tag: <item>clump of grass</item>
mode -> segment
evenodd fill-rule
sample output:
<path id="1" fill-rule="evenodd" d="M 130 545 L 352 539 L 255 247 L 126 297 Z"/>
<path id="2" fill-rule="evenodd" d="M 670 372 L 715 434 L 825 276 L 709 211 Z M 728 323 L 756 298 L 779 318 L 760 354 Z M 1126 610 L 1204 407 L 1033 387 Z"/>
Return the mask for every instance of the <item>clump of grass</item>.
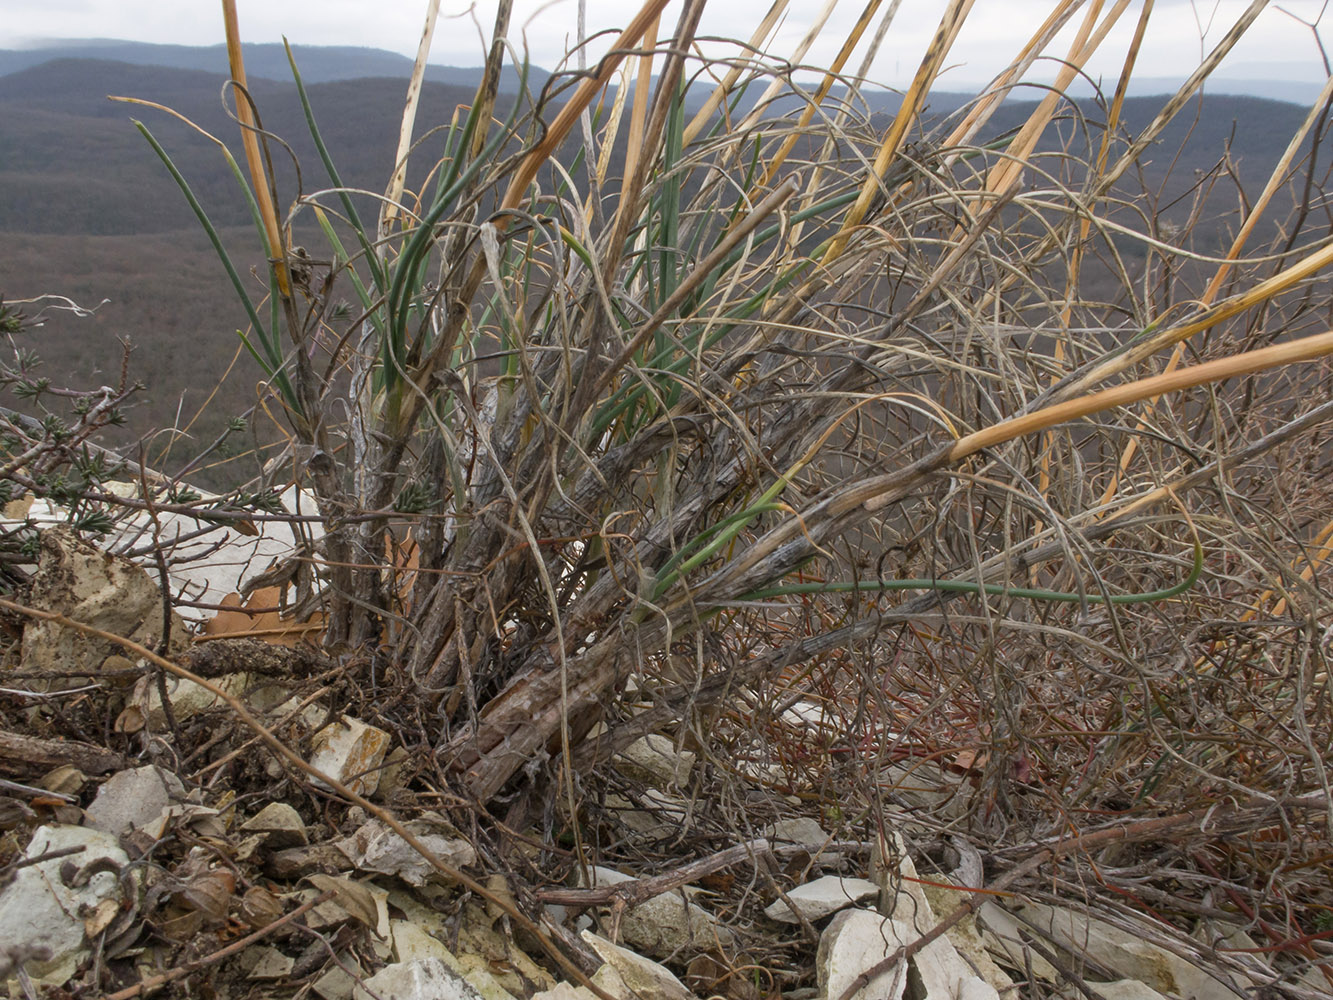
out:
<path id="1" fill-rule="evenodd" d="M 744 694 L 746 733 L 801 692 L 824 699 L 864 759 L 856 778 L 869 803 L 882 800 L 876 754 L 970 755 L 965 768 L 985 791 L 976 822 L 1054 836 L 1076 811 L 1191 799 L 1191 789 L 1270 797 L 1324 787 L 1330 726 L 1318 623 L 1329 608 L 1314 576 L 1326 552 L 1289 562 L 1323 493 L 1280 457 L 1328 419 L 1318 391 L 1333 338 L 1310 295 L 1333 246 L 1298 225 L 1283 247 L 1245 259 L 1244 248 L 1290 174 L 1296 140 L 1223 258 L 1187 250 L 1199 214 L 1168 240 L 1137 212 L 1124 179 L 1263 7 L 1253 4 L 1145 129 L 1127 135 L 1119 122 L 1148 15 L 1145 8 L 1113 97 L 1088 111 L 1060 97 L 1127 8 L 1059 2 L 995 84 L 952 119 L 927 125 L 922 110 L 971 4 L 950 2 L 896 115 L 871 118 L 841 73 L 879 5 L 874 2 L 817 88 L 798 87 L 763 53 L 775 16 L 726 56 L 695 53 L 703 0 L 688 0 L 670 33 L 659 34 L 664 0 L 648 0 L 595 67 L 507 103 L 496 97 L 510 7 L 500 4 L 485 78 L 473 103 L 415 149 L 410 100 L 399 163 L 443 149 L 415 191 L 401 169 L 377 203 L 343 185 L 303 89 L 302 99 L 331 187 L 318 193 L 272 191 L 271 140 L 246 95 L 234 14 L 227 35 L 250 182 L 237 170 L 269 261 L 267 303 L 256 303 L 229 263 L 252 326 L 245 336 L 287 411 L 294 455 L 326 520 L 327 644 L 357 652 L 374 676 L 391 676 L 433 720 L 429 734 L 448 780 L 483 804 L 515 784 L 556 781 L 573 804 L 572 774 L 651 727 L 687 725 L 688 710 Z M 989 126 L 1007 89 L 1077 16 L 1057 83 L 1016 131 L 996 137 Z M 1290 613 L 1277 648 L 1206 625 L 1235 618 L 1264 591 L 1280 591 Z M 1299 693 L 1281 702 L 1303 721 L 1281 737 L 1248 691 L 1259 656 L 1274 679 L 1300 675 Z M 332 269 L 316 273 L 291 247 L 290 218 L 307 216 L 326 234 Z M 629 675 L 656 675 L 657 708 L 630 717 L 615 702 Z M 1218 725 L 1204 703 L 1250 734 L 1245 765 L 1206 736 Z M 352 286 L 361 311 L 327 346 L 333 283 Z M 800 754 L 789 781 L 810 791 L 823 769 Z M 803 99 L 793 116 L 765 110 L 777 92 Z M 1125 245 L 1147 248 L 1144 266 L 1126 262 Z M 1061 804 L 1041 816 L 1019 794 Z M 713 81 L 712 95 L 697 113 L 691 95 Z"/>

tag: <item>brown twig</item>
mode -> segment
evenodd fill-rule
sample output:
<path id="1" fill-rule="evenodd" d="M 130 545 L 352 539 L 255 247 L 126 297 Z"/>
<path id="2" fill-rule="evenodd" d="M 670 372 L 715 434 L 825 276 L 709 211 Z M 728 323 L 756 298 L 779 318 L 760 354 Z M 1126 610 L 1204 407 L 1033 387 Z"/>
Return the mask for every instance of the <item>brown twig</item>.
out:
<path id="1" fill-rule="evenodd" d="M 727 849 L 656 876 L 591 888 L 572 888 L 554 887 L 538 890 L 535 897 L 543 903 L 580 907 L 621 903 L 631 908 L 649 899 L 695 881 L 704 876 L 737 863 L 767 856 L 771 853 L 769 841 L 759 838 Z"/>
<path id="2" fill-rule="evenodd" d="M 86 773 L 98 774 L 125 768 L 126 761 L 123 755 L 86 743 L 70 740 L 52 740 L 0 731 L 0 771 L 7 773 L 42 773 L 58 766 L 71 765 Z"/>

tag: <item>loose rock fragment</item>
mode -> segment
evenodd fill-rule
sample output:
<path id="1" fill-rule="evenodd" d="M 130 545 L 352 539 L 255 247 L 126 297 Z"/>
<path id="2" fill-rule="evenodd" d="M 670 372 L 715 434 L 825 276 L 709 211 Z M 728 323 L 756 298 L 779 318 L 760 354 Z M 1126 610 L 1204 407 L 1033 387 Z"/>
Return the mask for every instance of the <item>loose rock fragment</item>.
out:
<path id="1" fill-rule="evenodd" d="M 118 837 L 135 829 L 144 829 L 155 838 L 161 836 L 166 815 L 173 803 L 182 800 L 185 794 L 184 786 L 176 775 L 157 766 L 151 765 L 119 772 L 103 783 L 86 811 L 88 826 Z"/>
<path id="2" fill-rule="evenodd" d="M 1105 1000 L 1167 1000 L 1162 994 L 1139 981 L 1130 979 L 1126 979 L 1107 983 L 1096 983 L 1093 988 Z"/>
<path id="3" fill-rule="evenodd" d="M 688 783 L 697 757 L 692 751 L 677 750 L 673 740 L 658 734 L 651 734 L 640 738 L 630 745 L 615 758 L 615 766 L 626 777 L 659 787 L 682 786 Z"/>
<path id="4" fill-rule="evenodd" d="M 388 965 L 353 990 L 354 1000 L 372 1000 L 373 996 L 385 1000 L 480 1000 L 480 996 L 475 989 L 438 958 L 426 959 Z"/>
<path id="5" fill-rule="evenodd" d="M 814 854 L 830 841 L 830 836 L 815 820 L 809 817 L 800 816 L 777 821 L 768 830 L 765 835 L 775 846 L 794 845 L 802 847 Z"/>
<path id="6" fill-rule="evenodd" d="M 62 765 L 53 769 L 43 776 L 38 783 L 40 787 L 60 795 L 77 795 L 88 781 L 88 776 L 77 768 L 70 765 Z"/>
<path id="7" fill-rule="evenodd" d="M 646 788 L 640 797 L 640 801 L 646 808 L 638 808 L 626 797 L 613 793 L 607 795 L 605 801 L 608 809 L 625 828 L 646 838 L 656 840 L 680 834 L 688 813 L 688 804 L 681 798 L 667 794 L 655 788 Z"/>
<path id="8" fill-rule="evenodd" d="M 314 737 L 312 752 L 308 762 L 313 768 L 335 779 L 360 795 L 370 795 L 376 790 L 380 777 L 379 768 L 384 759 L 391 739 L 388 733 L 344 714 L 341 721 L 324 728 Z M 316 779 L 317 786 L 328 787 Z"/>
<path id="9" fill-rule="evenodd" d="M 1161 993 L 1175 995 L 1188 1000 L 1233 1000 L 1237 994 L 1246 995 L 1256 987 L 1255 983 L 1237 976 L 1234 990 L 1183 958 L 1136 935 L 1075 909 L 1027 903 L 1018 909 L 1022 917 L 1043 932 L 1060 948 L 1069 954 L 1075 969 L 1088 962 L 1121 978 L 1140 982 Z M 1022 945 L 1015 943 L 1013 931 L 1006 933 L 1001 929 L 1002 919 L 997 919 L 999 908 L 989 902 L 981 911 L 982 922 L 1002 946 L 1021 955 Z"/>
<path id="10" fill-rule="evenodd" d="M 606 963 L 591 977 L 594 983 L 609 992 L 626 1000 L 637 997 L 643 1000 L 694 1000 L 694 995 L 665 967 L 585 930 L 581 936 Z"/>
<path id="11" fill-rule="evenodd" d="M 143 568 L 126 559 L 112 555 L 79 538 L 71 528 L 60 526 L 42 532 L 41 551 L 28 600 L 31 607 L 60 614 L 73 620 L 130 639 L 151 648 L 161 642 L 163 610 L 160 588 Z M 24 625 L 22 657 L 25 669 L 54 672 L 87 671 L 95 673 L 108 656 L 124 652 L 117 644 L 52 622 L 32 619 Z M 171 650 L 183 649 L 189 639 L 183 621 L 172 612 Z M 66 685 L 64 678 L 55 683 Z"/>
<path id="12" fill-rule="evenodd" d="M 1012 982 L 992 961 L 977 937 L 975 925 L 967 924 L 952 927 L 912 957 L 912 965 L 931 999 L 983 1000 L 997 996 L 1000 990 L 1012 988 Z M 919 876 L 902 837 L 895 832 L 891 838 L 878 838 L 871 860 L 872 874 L 880 887 L 879 909 L 882 916 L 891 917 L 901 940 L 914 940 L 934 929 L 938 921 L 927 887 Z M 978 870 L 970 876 L 979 883 L 981 876 Z M 939 889 L 946 896 L 958 896 L 945 889 Z M 946 900 L 950 910 L 957 900 Z"/>
<path id="13" fill-rule="evenodd" d="M 393 954 L 400 963 L 432 958 L 442 961 L 456 974 L 463 978 L 486 1000 L 515 1000 L 515 995 L 491 970 L 517 966 L 530 975 L 535 968 L 530 958 L 509 943 L 509 951 L 499 953 L 489 949 L 486 954 L 476 954 L 469 946 L 476 943 L 475 931 L 460 936 L 458 955 L 442 942 L 441 937 L 450 933 L 441 915 L 426 908 L 403 892 L 390 893 L 392 904 L 406 914 L 406 919 L 390 920 Z M 511 972 L 503 977 L 523 996 L 529 991 L 518 984 L 520 976 Z M 529 983 L 535 982 L 539 987 L 550 982 L 550 978 L 539 970 L 538 978 L 528 978 Z"/>
<path id="14" fill-rule="evenodd" d="M 896 937 L 884 934 L 885 919 L 865 910 L 850 910 L 837 915 L 821 935 L 817 955 L 817 974 L 822 993 L 829 998 L 840 998 L 860 975 L 896 949 Z M 902 1000 L 907 986 L 906 970 L 900 966 L 875 978 L 852 996 L 852 1000 Z"/>
<path id="15" fill-rule="evenodd" d="M 136 684 L 124 709 L 116 720 L 116 731 L 127 733 L 134 733 L 146 728 L 160 731 L 168 725 L 167 715 L 162 703 L 157 677 L 153 675 L 144 675 Z M 167 676 L 164 684 L 173 716 L 178 724 L 203 712 L 226 704 L 222 697 L 195 681 L 174 676 Z M 229 695 L 239 696 L 245 693 L 252 683 L 251 675 L 244 673 L 224 675 L 210 682 Z"/>
<path id="16" fill-rule="evenodd" d="M 787 897 L 804 918 L 813 922 L 879 893 L 879 885 L 864 879 L 826 876 L 800 886 L 788 892 Z M 771 919 L 786 923 L 800 923 L 799 917 L 793 913 L 786 901 L 779 899 L 765 909 L 765 914 Z"/>
<path id="17" fill-rule="evenodd" d="M 413 886 L 422 886 L 429 878 L 444 877 L 419 852 L 393 830 L 378 820 L 370 820 L 349 837 L 337 843 L 338 848 L 344 852 L 355 867 L 361 870 L 399 876 Z M 456 869 L 475 864 L 477 852 L 464 838 L 443 836 L 428 821 L 414 820 L 407 824 L 408 830 L 422 842 L 424 846 L 446 864 Z"/>
<path id="18" fill-rule="evenodd" d="M 734 943 L 734 933 L 728 928 L 719 924 L 714 916 L 702 907 L 683 897 L 680 890 L 659 894 L 623 913 L 619 927 L 624 940 L 644 954 L 661 959 L 666 959 L 684 952 L 700 952 L 714 950 Z M 611 885 L 635 879 L 611 869 L 598 867 L 593 870 L 594 885 L 599 886 Z"/>
<path id="19" fill-rule="evenodd" d="M 264 807 L 260 812 L 242 824 L 240 830 L 247 832 L 267 834 L 266 841 L 269 846 L 275 848 L 285 848 L 305 845 L 309 842 L 305 825 L 297 811 L 287 803 L 273 802 Z"/>
<path id="20" fill-rule="evenodd" d="M 530 1000 L 598 1000 L 595 994 L 586 987 L 573 985 L 563 981 L 548 989 L 535 994 Z"/>
<path id="21" fill-rule="evenodd" d="M 317 844 L 277 850 L 266 858 L 264 869 L 266 874 L 275 879 L 288 880 L 315 873 L 334 874 L 351 870 L 353 866 L 343 851 L 330 844 Z"/>
<path id="22" fill-rule="evenodd" d="M 295 964 L 292 958 L 271 947 L 263 946 L 254 946 L 243 953 L 242 968 L 248 968 L 247 978 L 251 980 L 279 980 L 290 974 Z"/>
<path id="23" fill-rule="evenodd" d="M 849 910 L 836 916 L 821 936 L 817 960 L 819 981 L 829 997 L 839 997 L 862 975 L 902 947 L 918 941 L 922 935 L 911 924 L 864 910 Z M 858 1000 L 900 1000 L 910 980 L 920 985 L 913 1000 L 998 1000 L 998 993 L 963 961 L 945 938 L 941 937 L 922 947 L 904 962 L 875 976 L 853 996 Z"/>
<path id="24" fill-rule="evenodd" d="M 339 956 L 339 962 L 330 964 L 328 968 L 312 985 L 313 991 L 324 1000 L 350 1000 L 359 979 L 364 978 L 364 973 L 354 957 L 347 952 Z"/>
<path id="25" fill-rule="evenodd" d="M 34 834 L 23 856 L 28 859 L 70 848 L 83 848 L 82 852 L 22 867 L 0 894 L 0 977 L 14 975 L 15 967 L 2 967 L 11 963 L 21 966 L 35 983 L 59 986 L 67 981 L 89 953 L 85 913 L 94 918 L 108 901 L 119 909 L 123 891 L 119 873 L 130 861 L 112 834 L 87 828 L 61 825 L 40 827 Z"/>

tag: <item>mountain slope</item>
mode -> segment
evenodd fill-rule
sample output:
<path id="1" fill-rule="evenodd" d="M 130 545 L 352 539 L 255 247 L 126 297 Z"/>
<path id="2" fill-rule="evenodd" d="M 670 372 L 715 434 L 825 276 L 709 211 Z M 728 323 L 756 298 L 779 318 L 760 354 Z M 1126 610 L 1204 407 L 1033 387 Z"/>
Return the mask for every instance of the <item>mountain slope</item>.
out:
<path id="1" fill-rule="evenodd" d="M 181 391 L 203 398 L 233 359 L 245 318 L 197 221 L 162 163 L 130 121 L 136 117 L 152 129 L 232 248 L 241 273 L 261 266 L 244 201 L 216 145 L 183 122 L 161 110 L 106 100 L 113 93 L 168 104 L 241 154 L 237 126 L 223 106 L 224 75 L 103 60 L 57 60 L 0 77 L 0 294 L 12 299 L 50 291 L 67 295 L 88 306 L 109 299 L 92 320 L 51 312 L 39 349 L 57 383 L 101 385 L 120 364 L 120 336 L 139 344 L 130 372 L 153 385 L 127 432 L 131 440 L 144 430 L 177 424 Z M 1161 196 L 1143 210 L 1169 219 L 1189 213 L 1191 188 L 1209 173 L 1227 144 L 1245 184 L 1256 190 L 1304 113 L 1294 106 L 1250 98 L 1207 97 L 1182 115 L 1148 156 L 1142 180 Z M 381 192 L 392 170 L 403 91 L 402 80 L 379 78 L 311 84 L 308 93 L 327 144 L 347 186 Z M 280 200 L 288 207 L 297 195 L 330 185 L 311 142 L 293 84 L 255 77 L 251 88 L 267 130 L 290 144 L 291 156 L 276 142 L 272 146 Z M 195 433 L 211 440 L 229 415 L 254 403 L 257 373 L 244 358 Z M 1064 141 L 1098 141 L 1099 108 L 1086 102 L 1068 109 L 1048 142 L 1051 168 L 1058 168 Z M 449 121 L 458 105 L 472 102 L 472 86 L 424 86 L 417 135 Z M 425 138 L 414 157 L 409 189 L 420 187 L 444 140 L 437 134 Z M 1124 111 L 1129 132 L 1142 128 L 1161 105 L 1156 99 L 1130 99 Z M 1196 231 L 1214 250 L 1235 220 L 1215 211 Z M 1015 126 L 1031 107 L 1017 101 L 1000 109 L 994 132 Z M 960 106 L 965 95 L 934 94 L 931 109 L 938 118 Z M 880 131 L 898 98 L 883 93 L 871 99 Z M 365 217 L 374 219 L 379 205 L 370 195 L 359 196 Z M 1126 252 L 1142 255 L 1141 243 Z"/>
<path id="2" fill-rule="evenodd" d="M 37 48 L 0 51 L 0 76 L 16 73 L 54 61 L 72 59 L 121 62 L 138 66 L 195 70 L 224 75 L 229 71 L 225 45 L 203 46 L 168 45 L 105 39 L 54 41 Z M 411 72 L 413 60 L 397 53 L 365 47 L 292 45 L 293 56 L 306 84 L 379 77 L 406 80 Z M 247 77 L 289 82 L 292 76 L 284 46 L 271 43 L 244 43 Z M 475 88 L 480 78 L 480 69 L 428 64 L 427 82 Z M 520 75 L 507 66 L 501 80 L 501 92 L 518 92 Z M 536 67 L 529 72 L 528 86 L 539 89 L 550 74 Z"/>

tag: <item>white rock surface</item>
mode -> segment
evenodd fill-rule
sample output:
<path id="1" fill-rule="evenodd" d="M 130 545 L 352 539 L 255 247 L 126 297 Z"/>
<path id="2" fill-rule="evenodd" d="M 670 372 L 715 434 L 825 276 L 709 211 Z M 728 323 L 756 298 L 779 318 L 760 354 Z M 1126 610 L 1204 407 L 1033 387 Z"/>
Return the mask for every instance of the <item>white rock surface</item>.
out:
<path id="1" fill-rule="evenodd" d="M 176 775 L 156 766 L 150 765 L 116 773 L 100 786 L 93 801 L 86 810 L 87 824 L 92 828 L 118 837 L 135 829 L 147 829 L 155 838 L 162 834 L 160 820 L 173 803 L 181 801 L 185 794 L 184 786 Z"/>
<path id="2" fill-rule="evenodd" d="M 691 954 L 734 945 L 735 935 L 729 928 L 718 924 L 714 916 L 702 907 L 688 900 L 679 889 L 650 898 L 623 913 L 619 926 L 621 937 L 642 954 L 663 960 L 685 953 Z M 611 869 L 599 867 L 592 869 L 594 886 L 612 885 L 635 879 Z"/>
<path id="3" fill-rule="evenodd" d="M 427 958 L 415 961 L 394 963 L 386 966 L 374 975 L 365 980 L 364 986 L 358 985 L 353 992 L 354 1000 L 373 1000 L 376 996 L 382 1000 L 480 1000 L 476 990 L 438 958 Z"/>
<path id="4" fill-rule="evenodd" d="M 688 782 L 697 758 L 693 752 L 676 749 L 674 741 L 662 735 L 651 734 L 640 738 L 628 746 L 615 758 L 615 766 L 627 777 L 658 787 L 682 787 Z"/>
<path id="5" fill-rule="evenodd" d="M 446 945 L 423 928 L 407 920 L 391 920 L 391 932 L 394 957 L 401 963 L 430 959 L 442 961 L 448 968 L 468 982 L 484 1000 L 514 1000 L 513 995 L 486 969 L 477 965 L 464 962 L 450 951 Z"/>
<path id="6" fill-rule="evenodd" d="M 1012 981 L 987 955 L 973 924 L 954 926 L 915 954 L 911 962 L 929 1000 L 994 1000 L 1002 990 L 1011 990 Z M 871 859 L 871 873 L 880 888 L 879 913 L 892 919 L 900 941 L 915 940 L 935 928 L 938 918 L 930 897 L 931 891 L 937 891 L 945 900 L 945 905 L 950 911 L 965 897 L 945 889 L 932 890 L 920 878 L 902 837 L 895 832 L 888 838 L 878 837 Z"/>
<path id="7" fill-rule="evenodd" d="M 1237 979 L 1233 991 L 1197 966 L 1133 933 L 1096 919 L 1071 908 L 1055 908 L 1039 904 L 1028 904 L 1021 907 L 1021 915 L 1049 934 L 1057 945 L 1077 960 L 1083 956 L 1124 979 L 1135 980 L 1163 994 L 1173 994 L 1185 1000 L 1235 1000 L 1236 994 L 1247 995 L 1257 984 Z M 982 908 L 988 922 L 995 916 L 991 910 Z"/>
<path id="8" fill-rule="evenodd" d="M 247 950 L 243 955 L 242 968 L 248 968 L 247 978 L 251 980 L 278 980 L 284 978 L 290 974 L 295 964 L 293 959 L 272 947 L 260 945 Z"/>
<path id="9" fill-rule="evenodd" d="M 1014 991 L 1014 980 L 995 963 L 977 927 L 975 916 L 968 916 L 954 924 L 945 932 L 948 939 L 960 956 L 988 983 L 1002 996 L 1007 996 Z M 922 888 L 935 914 L 949 915 L 965 897 L 962 892 L 922 885 Z"/>
<path id="10" fill-rule="evenodd" d="M 370 820 L 349 837 L 337 842 L 337 846 L 359 870 L 398 876 L 411 885 L 421 886 L 429 879 L 443 879 L 436 869 L 391 828 L 377 820 Z M 427 848 L 444 862 L 457 869 L 476 863 L 476 853 L 471 844 L 462 838 L 445 836 L 433 830 L 429 824 L 421 821 L 410 821 L 406 826 Z"/>
<path id="11" fill-rule="evenodd" d="M 143 568 L 125 559 L 114 557 L 78 537 L 67 527 L 53 527 L 42 534 L 40 555 L 28 599 L 30 605 L 41 610 L 57 612 L 79 622 L 134 640 L 152 649 L 160 640 L 162 632 L 162 599 L 158 584 Z M 25 669 L 44 671 L 96 670 L 109 654 L 124 654 L 123 646 L 70 629 L 54 622 L 34 620 L 25 623 L 22 644 L 22 662 Z M 172 650 L 183 648 L 189 639 L 182 620 L 173 615 Z M 66 684 L 63 678 L 53 683 Z"/>
<path id="12" fill-rule="evenodd" d="M 614 793 L 608 794 L 605 799 L 607 808 L 625 828 L 646 838 L 656 840 L 673 836 L 682 832 L 682 825 L 687 816 L 688 804 L 681 798 L 663 792 L 656 788 L 646 788 L 640 798 L 647 809 L 639 809 L 628 798 Z"/>
<path id="13" fill-rule="evenodd" d="M 433 958 L 442 960 L 453 969 L 458 972 L 457 959 L 444 943 L 410 920 L 399 920 L 391 919 L 390 924 L 392 943 L 396 960 L 401 963 Z"/>
<path id="14" fill-rule="evenodd" d="M 350 1000 L 359 978 L 364 978 L 364 972 L 354 956 L 349 953 L 344 953 L 339 956 L 341 964 L 331 964 L 328 968 L 312 985 L 313 992 L 323 1000 Z"/>
<path id="15" fill-rule="evenodd" d="M 784 819 L 773 824 L 766 832 L 767 838 L 776 846 L 796 845 L 804 848 L 814 854 L 832 838 L 813 818 L 801 816 Z"/>
<path id="16" fill-rule="evenodd" d="M 606 963 L 591 977 L 594 983 L 613 995 L 629 1000 L 695 1000 L 694 995 L 665 967 L 588 931 L 583 931 L 581 936 Z"/>
<path id="17" fill-rule="evenodd" d="M 158 511 L 163 541 L 169 543 L 190 534 L 205 532 L 175 545 L 168 571 L 173 590 L 193 599 L 216 603 L 229 594 L 239 592 L 243 581 L 267 569 L 272 562 L 294 554 L 299 540 L 291 525 L 279 521 L 257 520 L 251 525 L 257 534 L 243 534 L 233 523 L 218 525 L 185 514 Z M 154 525 L 147 512 L 126 513 L 104 542 L 112 552 L 143 548 L 151 542 Z M 281 496 L 286 510 L 306 516 L 319 513 L 313 495 L 290 486 Z M 27 513 L 39 525 L 53 526 L 66 524 L 69 513 L 42 500 L 35 500 Z M 105 483 L 109 490 L 130 498 L 140 495 L 139 483 Z M 300 530 L 316 541 L 324 532 L 318 521 L 308 521 Z M 211 618 L 212 612 L 195 612 Z"/>
<path id="18" fill-rule="evenodd" d="M 795 888 L 786 893 L 789 900 L 808 921 L 815 921 L 878 894 L 879 886 L 875 883 L 861 878 L 842 878 L 835 876 L 825 876 Z M 780 922 L 795 924 L 801 922 L 784 900 L 779 899 L 765 909 L 765 913 L 769 918 Z"/>
<path id="19" fill-rule="evenodd" d="M 380 776 L 379 767 L 383 761 L 391 740 L 387 732 L 344 714 L 340 722 L 331 724 L 317 733 L 312 741 L 312 753 L 308 760 L 310 766 L 342 783 L 358 794 L 370 796 L 377 788 Z M 323 786 L 321 782 L 315 778 L 314 783 Z"/>
<path id="20" fill-rule="evenodd" d="M 1030 963 L 1033 976 L 1048 982 L 1056 982 L 1061 980 L 1059 973 L 1045 959 L 1025 948 L 1022 935 L 1023 927 L 1011 914 L 991 901 L 986 901 L 980 908 L 977 915 L 976 924 L 981 937 L 989 950 L 998 957 L 1005 956 L 1005 965 L 1018 969 L 1026 968 L 1025 961 Z"/>
<path id="21" fill-rule="evenodd" d="M 147 727 L 160 732 L 167 727 L 168 721 L 162 702 L 156 675 L 148 673 L 137 681 L 124 709 L 116 721 L 116 731 L 126 733 L 135 733 Z M 164 680 L 168 701 L 178 724 L 202 712 L 225 704 L 224 699 L 197 682 L 169 675 Z M 210 682 L 232 696 L 243 696 L 253 682 L 249 673 L 236 673 L 214 679 Z"/>
<path id="22" fill-rule="evenodd" d="M 884 919 L 866 910 L 848 910 L 836 915 L 821 935 L 817 955 L 817 974 L 822 996 L 834 1000 L 841 997 L 859 976 L 898 947 L 897 936 L 886 932 Z M 875 978 L 854 994 L 852 1000 L 902 1000 L 907 986 L 906 970 L 900 966 Z"/>
<path id="23" fill-rule="evenodd" d="M 838 914 L 821 936 L 817 960 L 819 981 L 828 998 L 838 998 L 861 975 L 902 947 L 918 940 L 921 935 L 911 924 L 857 908 Z M 998 1000 L 998 992 L 972 971 L 943 936 L 920 949 L 909 958 L 907 965 L 921 989 L 915 1000 Z M 902 962 L 878 975 L 853 995 L 858 1000 L 900 1000 L 910 978 Z"/>
<path id="24" fill-rule="evenodd" d="M 57 986 L 66 982 L 89 953 L 83 912 L 91 913 L 106 901 L 120 902 L 122 890 L 116 871 L 97 871 L 82 888 L 67 885 L 61 875 L 62 866 L 72 864 L 76 871 L 100 859 L 108 859 L 120 869 L 130 862 L 112 834 L 83 827 L 58 825 L 40 827 L 34 834 L 23 856 L 30 859 L 46 853 L 74 847 L 85 848 L 81 853 L 20 868 L 0 895 L 0 963 L 11 957 L 18 960 L 35 982 Z M 8 976 L 13 970 L 0 969 L 0 974 Z"/>
<path id="25" fill-rule="evenodd" d="M 485 1000 L 513 1000 L 514 995 L 526 995 L 532 988 L 543 989 L 554 985 L 555 980 L 514 943 L 511 937 L 499 934 L 486 921 L 484 910 L 476 905 L 466 906 L 458 919 L 450 919 L 426 906 L 413 894 L 395 890 L 389 893 L 389 901 L 405 918 L 391 922 L 393 950 L 399 961 L 408 961 L 407 957 L 437 957 L 469 982 Z M 456 943 L 456 953 L 444 944 L 445 940 Z"/>
<path id="26" fill-rule="evenodd" d="M 286 802 L 271 802 L 254 816 L 242 823 L 240 829 L 245 832 L 265 834 L 267 845 L 271 848 L 282 848 L 305 845 L 309 843 L 306 827 L 298 812 Z"/>
<path id="27" fill-rule="evenodd" d="M 548 989 L 534 994 L 531 1000 L 598 1000 L 596 995 L 585 986 L 576 986 L 563 981 Z"/>
<path id="28" fill-rule="evenodd" d="M 1168 1000 L 1161 993 L 1136 980 L 1126 979 L 1113 982 L 1090 984 L 1095 991 L 1100 994 L 1103 1000 Z"/>

